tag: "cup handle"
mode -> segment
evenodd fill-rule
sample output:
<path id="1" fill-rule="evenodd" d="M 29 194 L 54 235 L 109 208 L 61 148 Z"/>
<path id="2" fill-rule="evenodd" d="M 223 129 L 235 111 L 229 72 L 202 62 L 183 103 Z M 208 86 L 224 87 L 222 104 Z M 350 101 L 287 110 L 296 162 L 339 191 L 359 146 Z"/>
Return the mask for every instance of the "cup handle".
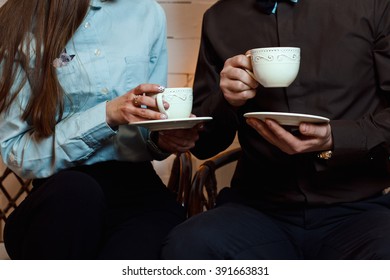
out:
<path id="1" fill-rule="evenodd" d="M 163 94 L 161 93 L 159 94 L 157 94 L 156 99 L 158 108 L 160 112 L 168 116 L 168 115 L 164 107 L 163 98 Z"/>
<path id="2" fill-rule="evenodd" d="M 253 72 L 247 69 L 244 69 L 253 79 L 257 81 L 257 79 L 255 77 Z"/>
<path id="3" fill-rule="evenodd" d="M 251 71 L 247 69 L 244 69 L 253 79 L 257 81 L 257 79 L 255 77 L 254 73 Z M 250 58 L 251 57 L 251 53 L 247 53 L 249 54 L 246 54 L 246 57 Z"/>

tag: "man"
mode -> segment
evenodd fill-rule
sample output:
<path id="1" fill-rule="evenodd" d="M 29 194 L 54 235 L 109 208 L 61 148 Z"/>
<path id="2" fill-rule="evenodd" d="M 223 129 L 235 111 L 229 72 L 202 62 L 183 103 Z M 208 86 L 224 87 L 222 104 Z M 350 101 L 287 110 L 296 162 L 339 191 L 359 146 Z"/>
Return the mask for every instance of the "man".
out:
<path id="1" fill-rule="evenodd" d="M 382 191 L 390 186 L 389 156 L 390 130 L 390 0 L 346 0 L 342 1 L 320 0 L 301 1 L 220 0 L 204 14 L 201 46 L 194 85 L 194 113 L 198 116 L 212 116 L 214 121 L 207 123 L 193 152 L 198 158 L 208 158 L 227 148 L 237 133 L 243 151 L 230 186 L 219 193 L 217 208 L 196 216 L 174 230 L 164 249 L 164 258 L 203 259 L 390 259 L 390 197 Z M 301 63 L 297 79 L 287 88 L 266 88 L 258 84 L 244 69 L 252 70 L 250 59 L 245 55 L 249 49 L 274 46 L 301 47 Z M 262 120 L 244 117 L 244 113 L 264 111 L 312 114 L 329 118 L 330 124 L 301 123 L 295 127 L 279 125 L 274 119 Z"/>

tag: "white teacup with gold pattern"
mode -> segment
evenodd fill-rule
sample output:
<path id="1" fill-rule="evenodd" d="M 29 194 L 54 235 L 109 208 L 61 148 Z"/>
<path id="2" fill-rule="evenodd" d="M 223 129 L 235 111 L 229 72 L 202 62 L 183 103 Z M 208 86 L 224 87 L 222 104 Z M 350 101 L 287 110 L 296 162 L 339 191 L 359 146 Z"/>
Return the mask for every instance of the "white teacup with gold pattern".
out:
<path id="1" fill-rule="evenodd" d="M 300 63 L 300 48 L 294 47 L 272 47 L 270 48 L 259 48 L 251 49 L 247 55 L 251 60 L 253 72 L 246 70 L 252 77 L 265 87 L 288 87 L 295 79 L 299 71 Z"/>
<path id="2" fill-rule="evenodd" d="M 193 100 L 193 92 L 192 88 L 188 87 L 182 87 L 180 88 L 167 88 L 161 93 L 154 95 L 156 99 L 158 108 L 160 112 L 165 114 L 168 119 L 172 119 L 189 118 L 191 114 L 192 110 Z M 169 108 L 167 109 L 164 108 L 163 101 L 169 102 Z"/>

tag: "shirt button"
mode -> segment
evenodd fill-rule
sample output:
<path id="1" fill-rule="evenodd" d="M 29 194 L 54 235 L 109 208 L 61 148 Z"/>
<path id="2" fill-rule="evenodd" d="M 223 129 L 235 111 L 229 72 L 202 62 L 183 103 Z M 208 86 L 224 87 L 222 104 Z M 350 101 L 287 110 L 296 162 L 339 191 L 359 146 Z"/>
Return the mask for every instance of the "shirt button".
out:
<path id="1" fill-rule="evenodd" d="M 101 89 L 101 91 L 103 94 L 107 94 L 109 92 L 108 88 L 105 87 Z"/>
<path id="2" fill-rule="evenodd" d="M 96 49 L 94 52 L 95 56 L 100 56 L 101 52 L 101 50 L 100 49 Z"/>
<path id="3" fill-rule="evenodd" d="M 84 25 L 84 29 L 85 27 L 86 29 L 90 27 L 91 26 L 90 22 L 86 22 Z"/>

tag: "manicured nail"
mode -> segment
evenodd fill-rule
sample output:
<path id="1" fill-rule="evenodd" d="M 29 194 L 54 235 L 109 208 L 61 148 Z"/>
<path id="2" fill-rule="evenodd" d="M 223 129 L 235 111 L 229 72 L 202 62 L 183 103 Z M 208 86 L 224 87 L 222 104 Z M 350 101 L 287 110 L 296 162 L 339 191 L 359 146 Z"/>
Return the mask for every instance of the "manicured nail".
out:
<path id="1" fill-rule="evenodd" d="M 165 90 L 165 87 L 163 86 L 159 86 L 158 89 L 161 93 L 162 92 Z"/>
<path id="2" fill-rule="evenodd" d="M 167 116 L 165 114 L 161 114 L 160 117 L 160 119 L 167 119 Z"/>

